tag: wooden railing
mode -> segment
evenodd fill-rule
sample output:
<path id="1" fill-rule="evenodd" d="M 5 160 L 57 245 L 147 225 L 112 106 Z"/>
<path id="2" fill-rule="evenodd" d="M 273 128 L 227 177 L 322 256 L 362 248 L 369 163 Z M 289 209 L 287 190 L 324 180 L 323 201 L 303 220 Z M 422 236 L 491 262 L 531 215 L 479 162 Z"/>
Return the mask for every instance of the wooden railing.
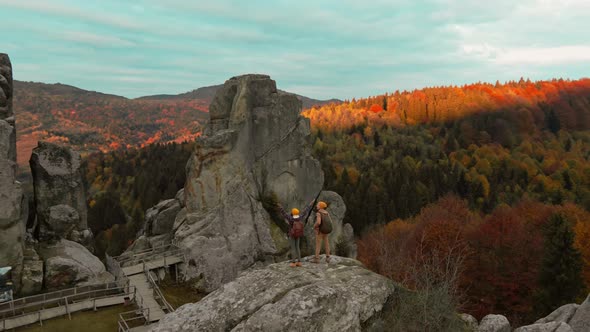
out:
<path id="1" fill-rule="evenodd" d="M 140 296 L 134 286 L 125 286 L 121 287 L 114 283 L 108 283 L 104 288 L 100 289 L 89 290 L 81 292 L 79 289 L 89 287 L 89 286 L 78 287 L 61 291 L 54 292 L 15 300 L 16 301 L 23 301 L 26 299 L 36 299 L 44 295 L 50 296 L 44 300 L 33 302 L 18 302 L 21 304 L 17 307 L 13 305 L 11 309 L 6 309 L 0 312 L 2 323 L 2 331 L 6 330 L 6 321 L 10 319 L 17 319 L 21 317 L 37 314 L 37 321 L 42 323 L 41 316 L 44 310 L 60 307 L 65 307 L 65 313 L 71 320 L 71 313 L 69 307 L 73 304 L 85 301 L 92 301 L 93 308 L 97 309 L 96 301 L 102 299 L 118 296 L 130 295 L 130 300 L 136 300 L 136 296 Z M 71 294 L 60 297 L 56 294 Z"/>
<path id="2" fill-rule="evenodd" d="M 118 328 L 118 332 L 125 332 L 130 331 L 131 327 L 134 327 L 140 325 L 144 325 L 146 321 L 145 318 L 146 316 L 149 317 L 149 308 L 145 307 L 147 308 L 142 308 L 137 310 L 125 312 L 119 314 Z M 141 323 L 132 324 L 136 321 L 144 321 Z M 131 323 L 133 326 L 130 326 Z"/>
<path id="3" fill-rule="evenodd" d="M 94 291 L 118 289 L 127 285 L 120 286 L 118 282 L 111 282 L 109 283 L 88 285 L 84 286 L 80 286 L 36 295 L 19 298 L 6 302 L 0 304 L 0 315 L 4 315 L 8 312 L 15 312 L 20 309 L 37 305 L 43 306 L 46 303 L 64 298 L 81 294 L 86 294 L 92 291 Z"/>
<path id="4" fill-rule="evenodd" d="M 168 312 L 174 311 L 174 307 L 167 301 L 151 274 L 149 267 L 150 262 L 158 259 L 163 258 L 164 262 L 164 266 L 169 266 L 166 262 L 167 257 L 174 256 L 182 257 L 183 264 L 187 262 L 185 250 L 178 247 L 176 243 L 172 243 L 165 245 L 156 247 L 149 249 L 128 253 L 114 257 L 107 256 L 107 265 L 109 269 L 117 278 L 125 279 L 128 284 L 128 278 L 123 271 L 123 267 L 126 267 L 141 264 L 144 273 L 154 293 L 154 297 L 157 303 Z M 120 314 L 118 324 L 119 332 L 125 332 L 131 329 L 130 323 L 142 320 L 146 323 L 150 322 L 150 309 L 144 306 L 143 299 L 138 292 L 135 299 L 137 305 L 140 309 Z"/>
<path id="5" fill-rule="evenodd" d="M 150 271 L 144 270 L 144 274 L 145 273 L 150 284 L 155 294 L 154 298 L 155 298 L 158 303 L 158 299 L 162 303 L 159 303 L 162 307 L 166 308 L 167 313 L 174 311 L 174 309 L 165 298 L 159 287 L 154 280 L 151 275 Z"/>
<path id="6" fill-rule="evenodd" d="M 111 259 L 118 262 L 121 267 L 124 267 L 130 265 L 135 265 L 141 263 L 142 261 L 153 260 L 162 257 L 174 255 L 179 255 L 185 253 L 182 249 L 177 246 L 173 244 L 168 244 L 163 246 L 155 247 L 149 249 L 133 252 L 114 257 Z"/>

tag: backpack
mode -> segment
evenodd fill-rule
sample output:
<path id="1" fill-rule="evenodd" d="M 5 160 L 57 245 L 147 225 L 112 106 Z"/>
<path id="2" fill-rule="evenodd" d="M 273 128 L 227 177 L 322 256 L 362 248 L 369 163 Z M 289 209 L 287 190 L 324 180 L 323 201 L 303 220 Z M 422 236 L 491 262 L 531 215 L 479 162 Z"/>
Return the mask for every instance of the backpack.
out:
<path id="1" fill-rule="evenodd" d="M 321 223 L 319 227 L 320 232 L 323 234 L 330 234 L 332 231 L 333 227 L 330 215 L 327 212 L 325 213 L 320 212 L 321 219 Z M 324 215 L 328 216 L 328 218 L 324 218 Z"/>
<path id="2" fill-rule="evenodd" d="M 303 236 L 304 234 L 304 226 L 303 222 L 299 219 L 300 220 L 294 220 L 291 230 L 291 237 L 294 238 L 299 238 Z"/>

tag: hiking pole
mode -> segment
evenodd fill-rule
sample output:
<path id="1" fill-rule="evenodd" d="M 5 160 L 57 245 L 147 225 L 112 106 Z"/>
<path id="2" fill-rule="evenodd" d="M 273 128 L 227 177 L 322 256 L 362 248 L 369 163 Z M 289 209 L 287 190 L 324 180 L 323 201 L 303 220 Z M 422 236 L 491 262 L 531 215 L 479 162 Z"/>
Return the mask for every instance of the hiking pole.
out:
<path id="1" fill-rule="evenodd" d="M 309 210 L 305 220 L 305 225 L 307 225 L 308 220 L 314 208 L 313 207 L 317 204 L 317 200 L 318 200 L 320 195 L 322 191 L 321 189 L 320 191 L 315 198 L 312 205 L 312 208 Z"/>

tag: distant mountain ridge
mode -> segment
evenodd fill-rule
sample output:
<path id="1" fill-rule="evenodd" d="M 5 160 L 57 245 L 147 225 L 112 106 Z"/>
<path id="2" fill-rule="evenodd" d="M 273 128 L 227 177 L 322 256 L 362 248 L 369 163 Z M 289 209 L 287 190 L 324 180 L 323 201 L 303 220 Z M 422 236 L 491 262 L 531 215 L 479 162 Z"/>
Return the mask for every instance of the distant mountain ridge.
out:
<path id="1" fill-rule="evenodd" d="M 138 147 L 153 143 L 181 142 L 187 140 L 192 140 L 199 135 L 203 124 L 208 120 L 208 107 L 221 85 L 202 87 L 188 92 L 175 95 L 163 94 L 130 99 L 122 96 L 81 89 L 77 87 L 60 83 L 51 84 L 14 80 L 14 107 L 17 124 L 17 137 L 18 163 L 22 166 L 27 165 L 32 150 L 40 139 L 69 145 L 82 153 L 88 153 L 96 151 L 107 151 L 124 147 Z M 323 101 L 297 95 L 302 101 L 303 109 L 341 101 L 334 99 Z"/>
<path id="2" fill-rule="evenodd" d="M 198 99 L 207 100 L 205 101 L 211 102 L 216 92 L 224 85 L 220 84 L 221 85 L 214 85 L 200 88 L 187 92 L 175 95 L 166 94 L 137 97 L 136 100 L 175 100 Z M 338 99 L 320 100 L 311 98 L 297 94 L 295 94 L 302 102 L 303 110 L 315 106 L 320 106 L 332 103 L 339 103 L 343 101 Z M 278 90 L 283 92 L 292 93 L 282 90 Z"/>
<path id="3" fill-rule="evenodd" d="M 105 98 L 126 99 L 125 97 L 111 94 L 107 94 L 95 91 L 85 90 L 74 86 L 58 83 L 51 84 L 39 82 L 14 80 L 14 91 L 26 91 L 29 93 L 35 93 L 41 95 L 64 96 L 97 96 Z"/>

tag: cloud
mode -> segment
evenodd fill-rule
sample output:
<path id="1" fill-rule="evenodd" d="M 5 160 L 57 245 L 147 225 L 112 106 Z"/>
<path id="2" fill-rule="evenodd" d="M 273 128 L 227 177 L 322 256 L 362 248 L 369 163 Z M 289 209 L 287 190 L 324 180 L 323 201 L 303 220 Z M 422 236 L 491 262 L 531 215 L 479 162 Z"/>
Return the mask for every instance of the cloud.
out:
<path id="1" fill-rule="evenodd" d="M 493 62 L 501 64 L 523 64 L 546 65 L 571 64 L 578 62 L 586 62 L 590 63 L 590 45 L 574 45 L 570 46 L 548 47 L 531 47 L 507 49 L 497 51 L 496 55 L 491 58 Z"/>
<path id="2" fill-rule="evenodd" d="M 0 23 L 0 30 L 12 31 L 2 39 L 16 66 L 26 64 L 18 73 L 21 78 L 59 81 L 104 92 L 134 96 L 151 93 L 178 93 L 206 85 L 221 83 L 231 76 L 253 72 L 267 72 L 286 90 L 322 99 L 359 97 L 399 89 L 411 89 L 426 85 L 461 84 L 473 81 L 509 80 L 524 76 L 544 77 L 561 76 L 573 78 L 590 75 L 589 45 L 586 31 L 590 30 L 590 21 L 585 17 L 590 9 L 590 0 L 496 0 L 492 2 L 459 0 L 377 0 L 369 2 L 360 0 L 290 1 L 263 0 L 252 2 L 234 0 L 200 1 L 170 0 L 142 0 L 131 3 L 117 0 L 77 2 L 73 0 L 30 1 L 0 0 L 4 18 Z"/>
<path id="3" fill-rule="evenodd" d="M 96 46 L 101 47 L 128 47 L 135 46 L 135 43 L 115 36 L 102 35 L 98 34 L 81 31 L 67 31 L 62 33 L 57 34 L 56 37 L 64 40 Z"/>
<path id="4" fill-rule="evenodd" d="M 30 11 L 39 13 L 66 17 L 120 28 L 129 29 L 139 29 L 143 26 L 129 17 L 121 16 L 113 12 L 105 13 L 94 10 L 78 8 L 72 4 L 61 4 L 56 1 L 34 0 L 20 1 L 22 0 L 0 0 L 0 5 L 12 8 Z"/>

